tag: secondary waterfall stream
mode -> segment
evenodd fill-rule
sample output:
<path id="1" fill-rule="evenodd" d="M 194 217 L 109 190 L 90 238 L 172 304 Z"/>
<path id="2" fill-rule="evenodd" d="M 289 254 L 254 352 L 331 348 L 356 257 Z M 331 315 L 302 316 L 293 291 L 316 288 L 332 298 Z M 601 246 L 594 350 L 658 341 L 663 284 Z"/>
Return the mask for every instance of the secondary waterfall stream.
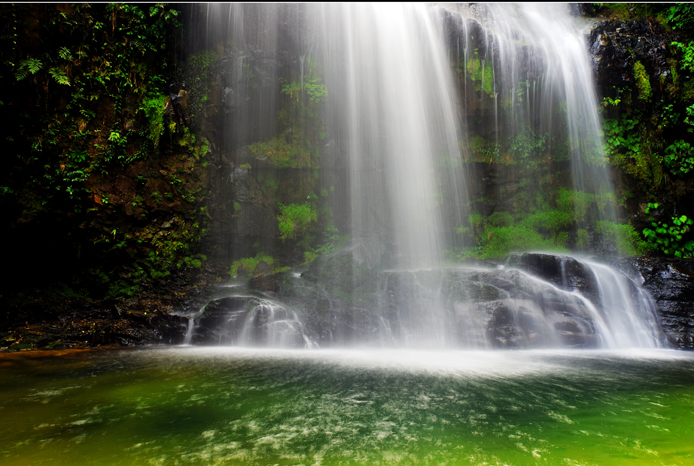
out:
<path id="1" fill-rule="evenodd" d="M 528 216 L 550 233 L 541 244 L 562 250 L 569 239 L 585 250 L 590 234 L 617 217 L 602 145 L 596 97 L 582 33 L 575 26 L 565 5 L 488 4 L 432 7 L 418 4 L 232 5 L 225 7 L 209 5 L 204 22 L 206 48 L 217 42 L 230 85 L 223 90 L 226 113 L 222 118 L 230 158 L 237 162 L 229 178 L 234 192 L 232 221 L 238 230 L 232 241 L 236 258 L 276 246 L 259 230 L 272 230 L 272 214 L 278 209 L 282 244 L 307 225 L 289 217 L 287 204 L 308 212 L 317 206 L 325 226 L 338 225 L 350 240 L 338 250 L 328 250 L 298 273 L 279 273 L 262 286 L 242 284 L 219 292 L 213 301 L 190 314 L 185 343 L 293 347 L 362 345 L 405 348 L 659 347 L 664 344 L 653 302 L 634 281 L 607 266 L 561 254 L 510 255 L 502 267 L 441 266 L 452 250 L 462 258 L 474 240 L 491 243 L 504 232 L 486 229 L 519 223 L 526 235 Z M 478 192 L 481 162 L 507 164 L 509 182 L 492 192 Z M 278 205 L 275 211 L 264 209 L 271 201 Z M 560 210 L 548 211 L 551 200 Z"/>

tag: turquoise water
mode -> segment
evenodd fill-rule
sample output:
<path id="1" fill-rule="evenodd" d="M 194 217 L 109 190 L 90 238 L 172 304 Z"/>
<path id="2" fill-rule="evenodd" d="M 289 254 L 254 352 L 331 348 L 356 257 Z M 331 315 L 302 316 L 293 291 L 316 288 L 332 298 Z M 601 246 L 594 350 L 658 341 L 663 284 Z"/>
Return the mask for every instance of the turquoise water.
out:
<path id="1" fill-rule="evenodd" d="M 694 463 L 694 355 L 666 350 L 633 352 L 575 351 L 498 351 L 270 350 L 234 348 L 176 348 L 0 355 L 0 464 L 6 465 L 300 465 L 372 464 L 609 465 L 688 465 Z"/>

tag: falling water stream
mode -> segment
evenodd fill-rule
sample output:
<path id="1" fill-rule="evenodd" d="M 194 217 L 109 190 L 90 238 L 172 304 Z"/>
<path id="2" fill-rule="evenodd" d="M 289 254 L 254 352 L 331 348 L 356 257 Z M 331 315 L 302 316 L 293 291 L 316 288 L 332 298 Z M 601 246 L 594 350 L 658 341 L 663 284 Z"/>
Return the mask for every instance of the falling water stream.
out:
<path id="1" fill-rule="evenodd" d="M 582 35 L 574 26 L 565 5 L 489 5 L 432 7 L 418 4 L 328 4 L 307 6 L 302 21 L 293 9 L 285 14 L 297 23 L 296 47 L 302 88 L 315 80 L 315 70 L 319 67 L 330 96 L 325 103 L 326 134 L 343 155 L 349 187 L 347 199 L 338 199 L 338 214 L 350 217 L 351 244 L 329 260 L 343 263 L 315 282 L 302 277 L 288 277 L 279 296 L 251 295 L 244 286 L 212 301 L 190 317 L 186 343 L 298 347 L 363 345 L 412 348 L 660 347 L 663 343 L 653 304 L 634 282 L 606 266 L 557 257 L 555 261 L 582 269 L 580 283 L 560 284 L 521 267 L 479 269 L 440 267 L 444 249 L 451 246 L 448 232 L 467 218 L 469 174 L 461 160 L 468 155 L 465 121 L 477 99 L 494 99 L 494 106 L 478 109 L 492 113 L 494 136 L 506 131 L 517 140 L 539 134 L 550 140 L 560 131 L 570 160 L 571 185 L 581 194 L 610 196 L 611 188 L 602 152 L 596 98 Z M 250 50 L 277 50 L 280 12 L 275 8 L 230 8 L 228 30 L 234 43 Z M 464 63 L 458 72 L 475 74 L 463 83 L 477 83 L 475 88 L 456 89 L 450 60 Z M 616 219 L 606 202 L 593 221 Z M 243 20 L 250 19 L 258 30 L 249 37 Z M 458 38 L 456 50 L 447 50 L 452 35 Z M 476 296 L 477 288 L 492 290 L 485 296 Z M 330 281 L 348 282 L 336 288 Z M 577 213 L 578 224 L 587 216 Z M 383 264 L 384 250 L 391 258 Z M 550 196 L 541 190 L 533 195 Z"/>
<path id="2" fill-rule="evenodd" d="M 317 261 L 322 265 L 280 274 L 281 287 L 261 292 L 240 281 L 218 287 L 213 300 L 183 312 L 189 318 L 183 347 L 0 355 L 0 454 L 2 465 L 220 465 L 245 464 L 317 465 L 374 464 L 569 465 L 685 465 L 694 463 L 694 357 L 666 349 L 653 300 L 636 282 L 606 265 L 565 255 L 514 254 L 502 264 L 482 266 L 441 266 L 443 251 L 452 245 L 451 232 L 468 216 L 470 175 L 461 160 L 469 156 L 465 129 L 484 122 L 490 142 L 507 132 L 521 134 L 530 126 L 550 136 L 564 124 L 574 189 L 593 194 L 610 193 L 610 182 L 600 151 L 595 95 L 580 33 L 574 29 L 563 6 L 504 5 L 450 6 L 343 4 L 307 5 L 303 16 L 295 6 L 235 4 L 223 11 L 211 3 L 205 11 L 205 28 L 227 31 L 225 38 L 237 53 L 227 61 L 232 84 L 222 91 L 224 105 L 239 111 L 226 119 L 229 138 L 241 147 L 275 136 L 279 70 L 288 63 L 269 58 L 295 37 L 302 87 L 308 70 L 320 65 L 330 98 L 325 102 L 326 150 L 343 154 L 346 194 L 333 208 L 349 219 L 351 242 Z M 261 87 L 252 103 L 243 91 L 250 86 L 249 56 L 267 65 L 256 77 Z M 477 86 L 455 88 L 452 61 L 465 63 L 459 73 L 476 72 Z M 460 32 L 455 48 L 444 34 L 443 20 L 453 18 Z M 206 36 L 191 34 L 198 47 L 214 45 Z M 469 106 L 483 99 L 494 104 L 474 113 Z M 615 218 L 606 208 L 600 218 Z M 385 250 L 392 260 L 381 262 Z"/>

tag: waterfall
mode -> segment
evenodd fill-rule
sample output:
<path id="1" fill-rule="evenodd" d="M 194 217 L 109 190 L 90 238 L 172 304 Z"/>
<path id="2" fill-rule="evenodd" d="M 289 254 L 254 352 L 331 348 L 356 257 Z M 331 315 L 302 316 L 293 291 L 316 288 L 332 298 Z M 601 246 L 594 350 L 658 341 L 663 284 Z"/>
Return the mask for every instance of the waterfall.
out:
<path id="1" fill-rule="evenodd" d="M 440 260 L 443 247 L 442 208 L 444 196 L 451 193 L 458 208 L 454 214 L 461 219 L 467 205 L 465 172 L 461 168 L 457 106 L 448 59 L 445 53 L 440 15 L 423 5 L 409 4 L 341 4 L 322 6 L 319 17 L 325 81 L 333 96 L 330 111 L 343 113 L 331 132 L 342 135 L 349 162 L 351 229 L 352 238 L 365 238 L 375 235 L 392 234 L 396 247 L 397 265 L 404 267 L 430 265 Z"/>
<path id="2" fill-rule="evenodd" d="M 464 40 L 462 52 L 457 52 L 468 73 L 471 64 L 480 64 L 484 73 L 474 79 L 481 81 L 480 90 L 465 88 L 466 106 L 482 105 L 481 111 L 494 113 L 487 121 L 494 121 L 486 129 L 472 128 L 478 133 L 492 132 L 497 143 L 502 136 L 518 144 L 532 142 L 531 137 L 544 138 L 551 149 L 554 160 L 560 162 L 566 151 L 570 160 L 570 180 L 567 185 L 583 195 L 583 199 L 598 199 L 594 219 L 615 222 L 614 195 L 603 147 L 600 116 L 584 32 L 578 29 L 576 18 L 571 18 L 567 4 L 489 4 L 460 5 L 450 7 L 463 19 L 460 29 Z M 585 213 L 580 201 L 576 200 L 575 216 L 579 227 L 586 228 Z M 484 104 L 485 92 L 493 97 L 493 104 Z M 560 177 L 561 164 L 556 162 L 557 170 L 551 176 Z M 500 101 L 507 110 L 499 109 Z M 543 195 L 548 196 L 547 190 L 540 190 Z"/>
<path id="3" fill-rule="evenodd" d="M 602 146 L 597 101 L 582 33 L 574 26 L 565 5 L 491 4 L 428 6 L 420 4 L 212 5 L 204 6 L 205 41 L 192 34 L 188 40 L 217 50 L 220 70 L 216 84 L 222 103 L 205 115 L 206 126 L 216 114 L 220 173 L 219 190 L 229 195 L 213 215 L 230 218 L 219 227 L 220 248 L 233 260 L 273 251 L 295 263 L 324 237 L 317 226 L 336 228 L 351 240 L 338 250 L 321 245 L 324 254 L 303 273 L 280 274 L 264 293 L 242 285 L 218 296 L 190 318 L 185 342 L 300 347 L 360 345 L 417 348 L 657 347 L 664 345 L 653 300 L 630 279 L 609 267 L 563 255 L 510 255 L 503 267 L 442 266 L 447 251 L 461 248 L 483 221 L 473 224 L 472 215 L 504 225 L 532 216 L 552 235 L 544 243 L 563 248 L 572 227 L 577 241 L 602 220 L 615 221 L 614 201 Z M 287 204 L 305 213 L 305 224 L 283 212 Z M 559 213 L 564 231 L 549 226 Z"/>

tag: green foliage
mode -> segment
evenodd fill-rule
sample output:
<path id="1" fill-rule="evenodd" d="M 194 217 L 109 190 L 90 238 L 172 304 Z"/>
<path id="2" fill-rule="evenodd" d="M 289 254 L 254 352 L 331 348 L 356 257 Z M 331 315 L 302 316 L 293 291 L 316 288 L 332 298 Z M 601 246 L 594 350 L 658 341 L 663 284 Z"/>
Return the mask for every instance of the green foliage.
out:
<path id="1" fill-rule="evenodd" d="M 493 227 L 485 229 L 485 235 L 482 239 L 482 244 L 484 251 L 480 258 L 500 258 L 504 257 L 511 252 L 518 251 L 539 250 L 566 251 L 565 248 L 551 240 L 546 238 L 535 230 L 523 225 L 515 225 L 517 226 L 499 227 Z"/>
<path id="2" fill-rule="evenodd" d="M 474 55 L 465 62 L 465 69 L 461 66 L 457 67 L 456 70 L 461 77 L 461 78 L 465 76 L 474 82 L 476 91 L 482 91 L 490 97 L 494 97 L 494 78 L 493 69 L 490 63 L 483 63 L 479 56 L 479 51 L 475 48 Z"/>
<path id="3" fill-rule="evenodd" d="M 237 260 L 232 265 L 230 269 L 230 274 L 233 278 L 240 274 L 251 275 L 260 262 L 266 262 L 274 271 L 276 264 L 275 259 L 272 257 L 259 252 L 255 257 L 251 257 Z"/>
<path id="4" fill-rule="evenodd" d="M 70 81 L 65 71 L 58 67 L 53 67 L 49 69 L 49 73 L 54 79 L 58 84 L 70 86 Z"/>
<path id="5" fill-rule="evenodd" d="M 159 92 L 165 79 L 150 63 L 162 63 L 166 68 L 166 57 L 160 53 L 170 43 L 171 30 L 181 24 L 175 19 L 179 12 L 161 3 L 148 6 L 121 4 L 98 5 L 77 4 L 62 8 L 51 5 L 38 7 L 39 21 L 25 24 L 27 11 L 17 4 L 0 10 L 0 20 L 4 27 L 0 40 L 0 47 L 3 51 L 0 74 L 4 87 L 17 90 L 0 107 L 0 114 L 6 122 L 12 107 L 12 124 L 4 126 L 6 132 L 17 135 L 6 149 L 15 154 L 17 163 L 6 167 L 4 175 L 11 181 L 7 186 L 21 185 L 40 193 L 42 199 L 54 212 L 62 209 L 67 197 L 72 213 L 86 212 L 94 196 L 85 185 L 92 175 L 111 172 L 117 165 L 123 166 L 152 153 L 162 132 L 163 97 Z M 126 97 L 140 106 L 148 123 L 141 126 L 132 111 L 125 108 Z M 24 200 L 16 198 L 23 216 L 33 216 L 32 209 Z M 147 127 L 150 141 L 143 140 L 131 127 Z M 155 52 L 159 55 L 154 62 L 146 54 Z M 28 110 L 17 115 L 19 108 Z M 31 151 L 35 154 L 32 158 L 26 157 Z"/>
<path id="6" fill-rule="evenodd" d="M 685 175 L 694 169 L 694 148 L 692 148 L 691 144 L 682 140 L 677 140 L 670 145 L 666 147 L 665 152 L 664 161 L 666 166 L 670 172 L 676 175 Z"/>
<path id="7" fill-rule="evenodd" d="M 665 16 L 667 23 L 675 30 L 690 37 L 694 28 L 694 7 L 688 3 L 673 3 L 675 4 L 670 4 Z"/>
<path id="8" fill-rule="evenodd" d="M 43 68 L 43 63 L 38 59 L 30 57 L 21 61 L 15 74 L 16 80 L 21 81 L 29 75 L 34 75 Z"/>
<path id="9" fill-rule="evenodd" d="M 3 234 L 17 224 L 33 235 L 50 225 L 51 245 L 69 255 L 69 273 L 82 276 L 97 263 L 109 263 L 110 270 L 102 275 L 104 287 L 97 298 L 133 296 L 144 283 L 161 279 L 176 268 L 197 268 L 203 260 L 192 251 L 205 233 L 204 212 L 185 205 L 179 210 L 181 201 L 193 202 L 201 181 L 191 155 L 208 152 L 204 142 L 189 135 L 181 138 L 189 145 L 178 147 L 168 142 L 178 142 L 178 136 L 162 137 L 169 127 L 164 114 L 165 84 L 172 80 L 173 45 L 178 24 L 176 7 L 162 4 L 137 5 L 119 4 L 37 4 L 29 7 L 9 4 L 0 9 L 0 80 L 4 89 L 10 89 L 0 99 L 0 115 L 5 123 L 2 137 L 7 155 L 0 177 L 4 212 L 9 212 L 2 225 Z M 163 178 L 175 184 L 159 192 L 151 189 Z M 131 165 L 135 160 L 144 162 L 136 168 Z M 176 213 L 175 221 L 170 217 L 173 206 Z M 172 225 L 162 229 L 162 222 Z"/>
<path id="10" fill-rule="evenodd" d="M 269 159 L 277 168 L 311 168 L 311 148 L 305 138 L 293 138 L 293 143 L 288 143 L 284 135 L 280 135 L 266 142 L 260 142 L 249 145 L 250 152 L 257 157 Z"/>
<path id="11" fill-rule="evenodd" d="M 694 42 L 690 42 L 688 45 L 680 42 L 674 41 L 671 44 L 676 50 L 683 54 L 680 60 L 680 70 L 690 73 L 694 72 Z"/>
<path id="12" fill-rule="evenodd" d="M 506 212 L 495 212 L 487 218 L 487 222 L 492 226 L 497 227 L 505 227 L 512 226 L 514 222 L 512 215 Z M 479 220 L 476 221 L 479 223 Z"/>
<path id="13" fill-rule="evenodd" d="M 643 64 L 638 61 L 634 63 L 634 77 L 636 86 L 638 90 L 638 99 L 645 101 L 649 101 L 652 96 L 652 90 L 649 77 Z"/>
<path id="14" fill-rule="evenodd" d="M 524 162 L 529 158 L 540 154 L 545 148 L 547 140 L 547 135 L 538 136 L 528 127 L 524 127 L 516 136 L 509 149 L 510 153 L 514 159 L 520 162 Z"/>
<path id="15" fill-rule="evenodd" d="M 605 135 L 605 143 L 604 150 L 612 164 L 616 165 L 640 182 L 641 186 L 648 191 L 659 188 L 665 183 L 666 179 L 663 167 L 663 157 L 653 150 L 652 147 L 655 134 L 642 122 L 642 115 L 638 112 L 630 116 L 625 113 L 618 119 L 604 119 L 603 128 Z"/>
<path id="16" fill-rule="evenodd" d="M 337 228 L 331 225 L 327 225 L 323 233 L 323 238 L 325 242 L 314 249 L 310 249 L 304 252 L 305 264 L 312 262 L 314 260 L 321 255 L 331 254 L 337 250 L 341 243 L 343 243 L 348 238 L 340 236 Z"/>
<path id="17" fill-rule="evenodd" d="M 653 249 L 651 245 L 643 240 L 631 224 L 618 224 L 607 221 L 597 221 L 595 232 L 603 235 L 607 240 L 612 242 L 616 245 L 618 254 L 631 255 L 642 255 L 652 253 Z"/>
<path id="18" fill-rule="evenodd" d="M 694 221 L 685 215 L 676 216 L 671 216 L 671 224 L 653 221 L 650 225 L 655 229 L 646 228 L 642 231 L 647 242 L 653 249 L 658 250 L 666 255 L 673 255 L 677 257 L 688 258 L 694 258 L 694 240 L 687 239 Z M 645 213 L 649 214 L 651 209 L 658 209 L 659 203 L 649 203 Z"/>
<path id="19" fill-rule="evenodd" d="M 515 216 L 507 212 L 495 212 L 486 218 L 478 213 L 471 213 L 468 218 L 469 227 L 461 226 L 456 232 L 476 241 L 476 247 L 455 251 L 454 255 L 460 260 L 468 257 L 491 258 L 500 258 L 513 251 L 541 250 L 566 251 L 571 235 L 577 225 L 594 222 L 600 212 L 604 213 L 608 205 L 615 205 L 614 195 L 610 193 L 593 194 L 559 188 L 553 196 L 555 207 L 543 200 L 541 195 L 529 212 L 518 211 Z M 578 229 L 575 238 L 575 246 L 579 249 L 585 249 L 588 245 L 588 235 L 585 229 Z M 605 230 L 604 234 L 612 238 L 613 233 Z"/>
<path id="20" fill-rule="evenodd" d="M 467 257 L 494 258 L 501 258 L 511 252 L 533 250 L 547 250 L 566 251 L 565 244 L 569 235 L 558 235 L 558 229 L 570 223 L 571 215 L 566 213 L 557 211 L 550 211 L 546 212 L 539 212 L 516 223 L 508 212 L 496 212 L 486 218 L 477 213 L 470 214 L 468 218 L 469 227 L 460 227 L 456 230 L 461 234 L 474 233 L 477 244 L 475 248 L 464 249 L 457 252 L 457 258 L 461 260 Z"/>
<path id="21" fill-rule="evenodd" d="M 309 105 L 314 105 L 319 104 L 327 100 L 328 92 L 324 84 L 321 84 L 321 79 L 317 73 L 317 68 L 315 60 L 310 60 L 308 73 L 303 78 L 301 82 L 288 82 L 280 77 L 280 82 L 282 85 L 281 92 L 289 96 L 294 101 L 298 103 L 302 100 Z"/>
<path id="22" fill-rule="evenodd" d="M 312 168 L 318 165 L 320 141 L 325 135 L 322 124 L 321 113 L 321 103 L 327 99 L 328 91 L 318 75 L 315 60 L 310 60 L 307 73 L 303 77 L 302 81 L 287 82 L 284 78 L 280 78 L 281 93 L 287 97 L 283 100 L 283 107 L 279 114 L 279 120 L 281 128 L 279 135 L 267 141 L 254 143 L 249 146 L 251 153 L 257 157 L 266 158 L 278 168 Z"/>
<path id="23" fill-rule="evenodd" d="M 317 212 L 311 204 L 305 203 L 303 204 L 298 204 L 280 205 L 280 214 L 277 218 L 282 241 L 289 239 L 295 239 L 307 231 L 311 225 L 317 221 Z"/>
<path id="24" fill-rule="evenodd" d="M 604 214 L 606 209 L 610 205 L 615 206 L 616 202 L 613 193 L 605 193 L 595 194 L 561 188 L 557 190 L 556 203 L 560 211 L 571 214 L 575 222 L 584 223 L 588 221 L 588 213 L 593 206 L 600 212 Z"/>
<path id="25" fill-rule="evenodd" d="M 500 161 L 500 147 L 498 143 L 491 143 L 487 141 L 479 135 L 475 135 L 469 140 L 468 144 L 472 157 L 473 161 L 482 162 L 490 164 Z"/>
<path id="26" fill-rule="evenodd" d="M 147 122 L 147 134 L 155 149 L 158 148 L 160 138 L 164 132 L 164 115 L 165 105 L 167 98 L 165 95 L 154 96 L 143 99 L 143 100 L 139 108 L 140 111 L 144 112 Z"/>
<path id="27" fill-rule="evenodd" d="M 192 123 L 196 124 L 203 114 L 203 109 L 208 103 L 209 97 L 216 82 L 217 77 L 219 73 L 221 61 L 218 54 L 212 51 L 205 51 L 189 56 L 186 62 L 182 67 L 179 75 L 177 81 L 185 84 L 191 91 L 189 95 L 188 102 L 189 116 Z"/>
<path id="28" fill-rule="evenodd" d="M 576 233 L 576 247 L 580 250 L 585 250 L 589 245 L 589 236 L 587 231 L 583 229 L 578 229 Z"/>

